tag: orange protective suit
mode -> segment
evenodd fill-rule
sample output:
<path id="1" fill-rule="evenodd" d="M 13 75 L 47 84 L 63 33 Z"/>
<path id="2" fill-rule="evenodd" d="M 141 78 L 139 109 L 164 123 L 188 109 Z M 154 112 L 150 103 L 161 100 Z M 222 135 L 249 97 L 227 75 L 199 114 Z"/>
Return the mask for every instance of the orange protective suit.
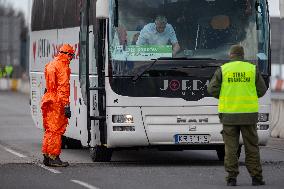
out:
<path id="1" fill-rule="evenodd" d="M 46 82 L 46 91 L 42 98 L 41 102 L 41 106 L 43 119 L 43 126 L 45 131 L 44 133 L 42 149 L 43 154 L 51 156 L 58 156 L 61 152 L 61 138 L 65 131 L 68 123 L 68 118 L 65 117 L 64 107 L 70 104 L 69 100 L 70 92 L 70 70 L 69 65 L 74 53 L 73 49 L 70 45 L 66 44 L 60 48 L 58 56 L 52 61 L 45 66 L 45 73 L 44 71 Z"/>

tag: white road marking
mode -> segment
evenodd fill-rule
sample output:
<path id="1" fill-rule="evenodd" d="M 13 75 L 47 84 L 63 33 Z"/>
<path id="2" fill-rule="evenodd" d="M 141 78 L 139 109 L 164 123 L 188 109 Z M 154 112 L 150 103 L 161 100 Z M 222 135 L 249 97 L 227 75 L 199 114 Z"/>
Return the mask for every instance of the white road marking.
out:
<path id="1" fill-rule="evenodd" d="M 268 146 L 264 146 L 264 147 L 278 152 L 282 152 L 283 154 L 284 150 L 282 149 L 281 149 L 273 147 Z"/>
<path id="2" fill-rule="evenodd" d="M 4 147 L 5 150 L 21 158 L 25 158 L 28 157 L 24 155 L 13 150 L 6 147 Z"/>
<path id="3" fill-rule="evenodd" d="M 70 180 L 70 181 L 85 187 L 89 189 L 100 189 L 96 187 L 84 182 L 77 180 Z"/>
<path id="4" fill-rule="evenodd" d="M 39 163 L 35 163 L 36 165 L 51 172 L 56 174 L 60 174 L 61 172 L 57 170 L 50 168 L 44 165 Z"/>
<path id="5" fill-rule="evenodd" d="M 27 158 L 27 156 L 17 152 L 13 150 L 2 145 L 0 145 L 5 150 L 8 152 L 9 152 L 21 158 Z M 53 173 L 58 174 L 62 173 L 61 172 L 57 170 L 53 169 L 43 165 L 43 164 L 35 162 L 34 163 L 34 164 Z"/>

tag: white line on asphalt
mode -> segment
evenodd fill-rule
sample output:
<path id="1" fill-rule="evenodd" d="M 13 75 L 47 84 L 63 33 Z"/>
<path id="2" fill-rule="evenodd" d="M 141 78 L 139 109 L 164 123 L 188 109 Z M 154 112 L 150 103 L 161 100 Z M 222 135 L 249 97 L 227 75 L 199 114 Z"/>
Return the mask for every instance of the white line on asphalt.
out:
<path id="1" fill-rule="evenodd" d="M 77 180 L 70 180 L 70 181 L 85 187 L 89 189 L 100 189 L 96 187 L 84 182 Z"/>
<path id="2" fill-rule="evenodd" d="M 27 158 L 27 156 L 17 152 L 9 148 L 5 147 L 1 145 L 0 146 L 1 146 L 7 151 L 21 158 Z M 36 165 L 51 172 L 56 174 L 60 174 L 61 172 L 51 168 L 45 166 L 39 163 L 35 163 Z"/>
<path id="3" fill-rule="evenodd" d="M 5 150 L 21 158 L 25 158 L 28 157 L 24 155 L 13 150 L 6 147 L 4 147 Z"/>
<path id="4" fill-rule="evenodd" d="M 282 152 L 283 154 L 284 150 L 282 149 L 272 147 L 265 147 L 275 151 Z"/>
<path id="5" fill-rule="evenodd" d="M 36 165 L 51 172 L 56 174 L 60 174 L 61 172 L 57 170 L 50 168 L 39 163 L 35 163 Z"/>

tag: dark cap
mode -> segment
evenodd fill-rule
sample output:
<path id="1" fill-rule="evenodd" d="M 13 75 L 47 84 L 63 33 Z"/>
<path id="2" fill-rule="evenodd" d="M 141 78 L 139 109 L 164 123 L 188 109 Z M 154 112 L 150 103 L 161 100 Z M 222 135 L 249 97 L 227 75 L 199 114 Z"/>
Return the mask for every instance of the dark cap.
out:
<path id="1" fill-rule="evenodd" d="M 240 45 L 232 45 L 230 49 L 230 54 L 233 55 L 240 56 L 244 56 L 244 50 L 242 46 Z"/>

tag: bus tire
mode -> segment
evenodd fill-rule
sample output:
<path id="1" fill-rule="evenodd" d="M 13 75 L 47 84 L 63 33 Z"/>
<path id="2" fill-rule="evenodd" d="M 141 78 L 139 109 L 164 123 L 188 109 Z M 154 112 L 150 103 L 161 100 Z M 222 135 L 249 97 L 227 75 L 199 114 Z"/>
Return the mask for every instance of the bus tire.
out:
<path id="1" fill-rule="evenodd" d="M 66 137 L 66 145 L 68 149 L 81 149 L 82 147 L 81 141 L 74 139 Z"/>
<path id="2" fill-rule="evenodd" d="M 98 146 L 92 147 L 90 149 L 90 155 L 93 162 L 109 162 L 111 159 L 112 154 L 112 150 L 105 147 L 106 146 L 102 146 L 96 145 Z"/>
<path id="3" fill-rule="evenodd" d="M 61 140 L 62 138 L 61 149 L 78 149 L 82 148 L 81 141 L 70 138 L 67 137 L 62 135 Z"/>
<path id="4" fill-rule="evenodd" d="M 219 161 L 224 161 L 225 153 L 225 147 L 223 146 L 219 147 L 216 149 L 216 150 Z"/>
<path id="5" fill-rule="evenodd" d="M 61 149 L 67 149 L 67 137 L 63 135 L 61 137 Z"/>

